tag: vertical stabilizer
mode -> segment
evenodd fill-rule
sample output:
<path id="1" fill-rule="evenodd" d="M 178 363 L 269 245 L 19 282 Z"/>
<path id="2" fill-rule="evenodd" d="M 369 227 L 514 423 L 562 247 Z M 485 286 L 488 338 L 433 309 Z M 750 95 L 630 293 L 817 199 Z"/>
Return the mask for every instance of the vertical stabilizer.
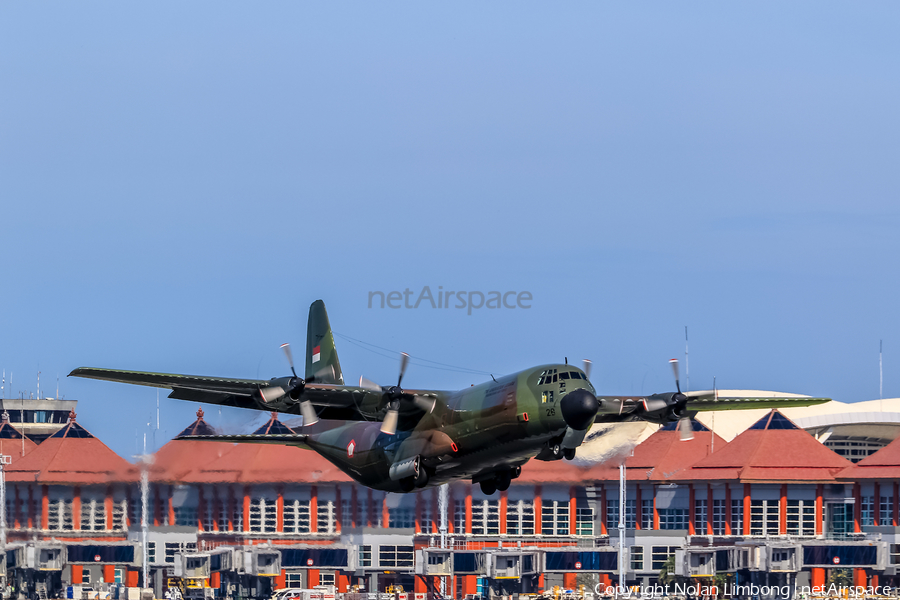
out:
<path id="1" fill-rule="evenodd" d="M 323 300 L 317 300 L 310 306 L 307 333 L 307 344 L 305 378 L 314 377 L 316 383 L 325 383 L 344 384 L 343 377 L 336 350 L 333 336 Z"/>

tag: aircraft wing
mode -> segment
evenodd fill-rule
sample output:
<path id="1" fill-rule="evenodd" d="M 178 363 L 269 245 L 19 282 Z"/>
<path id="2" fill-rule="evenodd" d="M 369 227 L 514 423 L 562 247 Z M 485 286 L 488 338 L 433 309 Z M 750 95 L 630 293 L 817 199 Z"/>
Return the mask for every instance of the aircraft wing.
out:
<path id="1" fill-rule="evenodd" d="M 296 446 L 305 449 L 310 449 L 306 442 L 308 436 L 299 434 L 266 434 L 262 435 L 248 434 L 246 435 L 192 435 L 180 436 L 174 439 L 183 440 L 189 440 L 232 443 L 246 443 L 269 444 Z"/>
<path id="2" fill-rule="evenodd" d="M 690 392 L 686 394 L 689 398 L 687 406 L 690 411 L 712 411 L 758 409 L 777 409 L 793 407 L 801 407 L 821 404 L 831 401 L 831 398 L 798 396 L 800 395 L 769 396 L 718 394 L 712 391 Z"/>
<path id="3" fill-rule="evenodd" d="M 240 379 L 120 370 L 86 367 L 82 367 L 71 371 L 70 376 L 171 389 L 170 398 L 257 410 L 281 412 L 300 415 L 299 404 L 294 404 L 285 410 L 266 406 L 261 402 L 259 391 L 274 384 L 272 380 Z M 361 387 L 311 383 L 306 385 L 303 397 L 314 405 L 320 418 L 347 420 L 374 420 L 383 394 Z"/>

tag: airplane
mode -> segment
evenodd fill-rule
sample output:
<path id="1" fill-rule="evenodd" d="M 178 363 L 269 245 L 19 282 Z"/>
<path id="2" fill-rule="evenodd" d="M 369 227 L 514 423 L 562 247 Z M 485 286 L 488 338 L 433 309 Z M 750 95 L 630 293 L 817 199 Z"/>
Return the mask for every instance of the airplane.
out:
<path id="1" fill-rule="evenodd" d="M 382 386 L 361 377 L 358 386 L 345 385 L 325 305 L 318 299 L 309 308 L 305 377 L 297 376 L 289 345 L 282 346 L 293 374 L 268 380 L 237 379 L 80 367 L 69 373 L 73 376 L 171 389 L 170 398 L 303 416 L 303 423 L 294 434 L 185 436 L 181 438 L 224 442 L 285 444 L 315 451 L 365 487 L 390 492 L 412 492 L 466 478 L 479 485 L 485 494 L 506 490 L 528 460 L 572 460 L 593 424 L 641 420 L 659 424 L 676 423 L 683 439 L 692 439 L 691 420 L 698 411 L 805 406 L 828 402 L 829 398 L 791 397 L 756 398 L 719 396 L 716 392 L 681 392 L 677 359 L 671 360 L 677 391 L 641 396 L 598 396 L 589 378 L 591 362 L 586 360 L 581 369 L 566 362 L 533 367 L 457 391 L 406 389 L 401 387 L 410 356 L 401 353 L 397 385 Z"/>

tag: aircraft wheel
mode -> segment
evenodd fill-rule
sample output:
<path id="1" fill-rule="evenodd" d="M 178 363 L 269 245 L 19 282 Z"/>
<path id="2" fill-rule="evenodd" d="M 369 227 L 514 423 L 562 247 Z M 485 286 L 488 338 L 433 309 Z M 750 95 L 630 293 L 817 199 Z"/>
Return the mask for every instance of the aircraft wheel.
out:
<path id="1" fill-rule="evenodd" d="M 550 449 L 554 460 L 558 460 L 558 459 L 562 458 L 562 447 L 558 444 L 553 444 Z"/>
<path id="2" fill-rule="evenodd" d="M 511 472 L 511 478 L 514 479 L 518 478 L 521 474 L 521 466 L 516 466 Z"/>
<path id="3" fill-rule="evenodd" d="M 428 482 L 430 477 L 428 472 L 424 466 L 420 466 L 418 475 L 415 478 L 415 487 L 421 488 L 426 486 Z"/>
<path id="4" fill-rule="evenodd" d="M 416 479 L 413 475 L 402 479 L 398 482 L 403 492 L 411 492 L 415 487 L 416 483 Z"/>
<path id="5" fill-rule="evenodd" d="M 494 479 L 489 479 L 480 482 L 481 491 L 486 495 L 490 495 L 494 494 L 497 490 L 497 481 Z"/>
<path id="6" fill-rule="evenodd" d="M 566 448 L 564 449 L 563 450 L 563 455 L 565 459 L 570 460 L 574 459 L 576 455 L 576 449 L 574 448 Z"/>
<path id="7" fill-rule="evenodd" d="M 502 491 L 506 491 L 509 487 L 511 482 L 512 476 L 511 472 L 508 469 L 497 474 L 496 481 L 496 486 L 497 490 Z"/>

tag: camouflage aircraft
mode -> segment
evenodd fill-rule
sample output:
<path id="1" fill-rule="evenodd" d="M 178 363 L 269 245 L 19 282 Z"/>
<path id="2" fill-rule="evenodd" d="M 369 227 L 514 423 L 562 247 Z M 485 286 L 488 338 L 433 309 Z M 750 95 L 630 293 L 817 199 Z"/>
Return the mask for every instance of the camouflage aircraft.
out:
<path id="1" fill-rule="evenodd" d="M 215 441 L 286 444 L 314 450 L 364 486 L 391 492 L 409 492 L 461 479 L 472 479 L 487 495 L 507 488 L 530 458 L 546 461 L 572 459 L 593 424 L 641 420 L 662 424 L 678 421 L 683 439 L 692 437 L 690 421 L 697 411 L 802 406 L 827 402 L 827 398 L 766 398 L 722 397 L 710 392 L 680 392 L 677 360 L 671 360 L 678 390 L 644 397 L 597 396 L 589 377 L 590 361 L 580 368 L 564 363 L 538 366 L 457 391 L 414 390 L 401 387 L 409 356 L 402 354 L 397 385 L 382 386 L 362 378 L 356 386 L 345 385 L 324 303 L 320 299 L 311 305 L 308 324 L 305 377 L 297 376 L 288 344 L 283 345 L 293 375 L 267 380 L 253 380 L 140 372 L 83 367 L 73 370 L 69 375 L 171 389 L 170 398 L 252 409 L 303 415 L 303 425 L 293 434 L 189 436 L 185 437 Z"/>

